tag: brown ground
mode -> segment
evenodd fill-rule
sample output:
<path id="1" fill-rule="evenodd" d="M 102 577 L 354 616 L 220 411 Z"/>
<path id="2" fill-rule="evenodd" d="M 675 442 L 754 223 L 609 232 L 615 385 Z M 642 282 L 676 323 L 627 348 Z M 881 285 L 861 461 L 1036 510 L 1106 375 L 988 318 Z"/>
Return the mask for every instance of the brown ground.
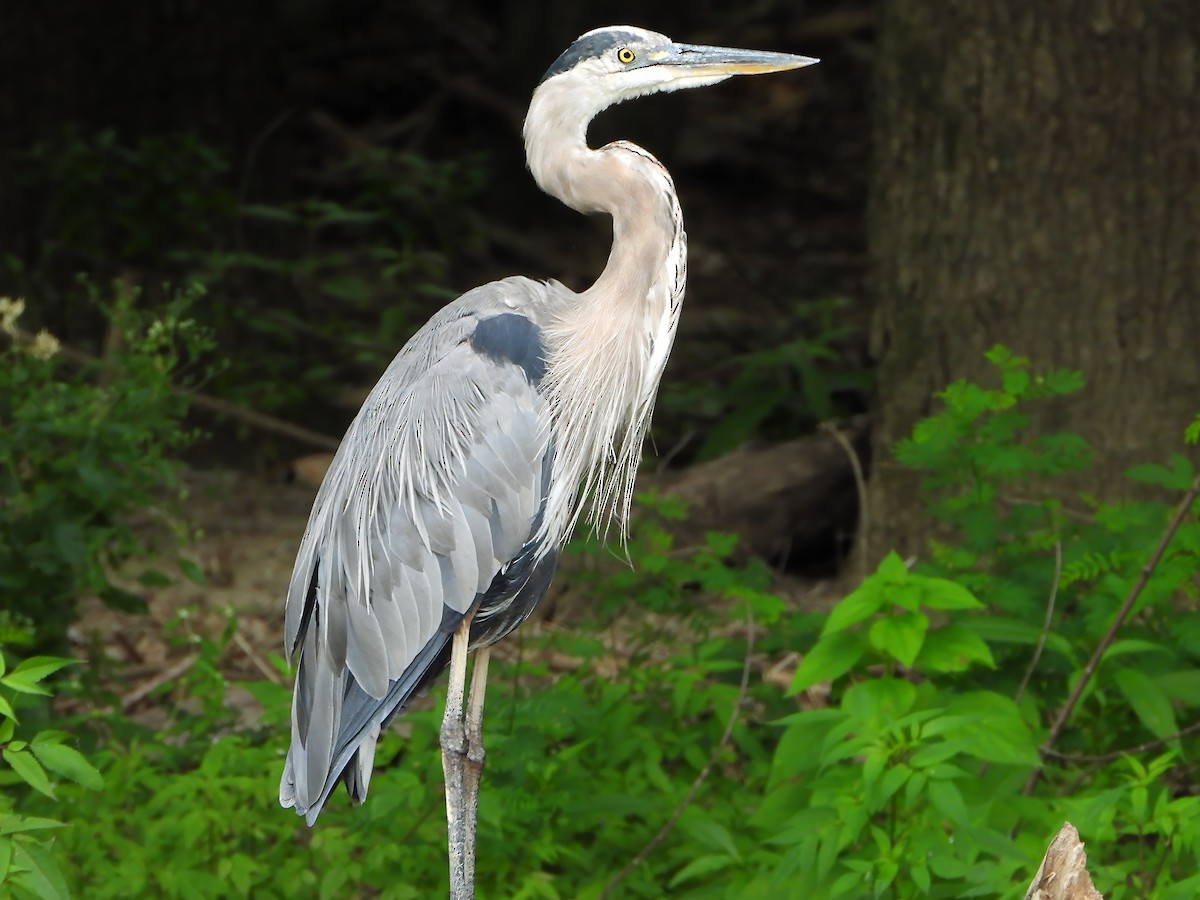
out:
<path id="1" fill-rule="evenodd" d="M 281 655 L 283 597 L 315 490 L 313 483 L 261 477 L 232 472 L 194 473 L 188 475 L 189 495 L 184 512 L 197 534 L 186 554 L 203 569 L 206 582 L 202 587 L 182 578 L 166 588 L 131 587 L 147 602 L 148 614 L 123 613 L 108 608 L 94 597 L 83 600 L 78 624 L 71 629 L 74 655 L 95 661 L 128 712 L 146 725 L 162 724 L 166 715 L 157 697 L 171 697 L 171 702 L 187 702 L 161 690 L 186 672 L 199 658 L 193 644 L 201 637 L 216 639 L 235 617 L 236 629 L 220 663 L 227 680 L 285 680 L 271 658 Z M 569 627 L 585 597 L 572 597 L 569 562 L 542 608 L 555 618 L 537 617 L 523 628 L 536 634 Z M 795 609 L 824 607 L 835 597 L 835 588 L 828 581 L 803 582 L 780 575 L 775 587 Z M 784 658 L 754 657 L 755 667 L 763 677 L 786 686 L 797 661 L 794 653 Z M 229 699 L 249 722 L 259 713 L 253 697 L 233 687 Z M 625 650 L 620 628 L 612 629 L 613 669 L 622 664 Z M 573 670 L 579 661 L 549 650 L 551 670 Z M 671 635 L 686 627 L 680 622 L 664 620 L 654 623 L 658 631 Z M 511 641 L 496 648 L 500 659 L 519 652 Z M 731 621 L 730 632 L 744 633 L 744 622 Z"/>

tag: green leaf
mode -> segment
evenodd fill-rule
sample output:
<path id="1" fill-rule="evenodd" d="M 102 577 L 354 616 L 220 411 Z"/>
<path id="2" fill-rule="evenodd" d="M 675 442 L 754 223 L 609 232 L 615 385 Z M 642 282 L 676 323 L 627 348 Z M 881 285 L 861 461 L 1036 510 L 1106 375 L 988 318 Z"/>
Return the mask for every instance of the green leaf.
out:
<path id="1" fill-rule="evenodd" d="M 13 843 L 12 839 L 0 831 L 0 887 L 5 883 L 9 872 L 12 855 Z"/>
<path id="2" fill-rule="evenodd" d="M 928 618 L 921 612 L 906 612 L 879 619 L 873 623 L 868 636 L 871 645 L 876 649 L 891 656 L 907 668 L 911 668 L 921 650 L 929 624 Z"/>
<path id="3" fill-rule="evenodd" d="M 136 613 L 145 613 L 148 608 L 145 598 L 119 587 L 112 585 L 108 585 L 97 592 L 105 604 L 120 611 Z"/>
<path id="4" fill-rule="evenodd" d="M 1154 653 L 1171 654 L 1171 649 L 1159 643 L 1138 639 L 1121 639 L 1113 642 L 1105 651 L 1101 659 L 1104 661 L 1121 656 L 1144 653 Z"/>
<path id="5" fill-rule="evenodd" d="M 966 826 L 970 824 L 971 819 L 961 792 L 956 784 L 950 780 L 930 781 L 927 790 L 927 794 L 933 807 L 954 824 Z"/>
<path id="6" fill-rule="evenodd" d="M 1180 492 L 1188 490 L 1195 475 L 1193 466 L 1189 460 L 1180 454 L 1172 454 L 1169 467 L 1156 464 L 1145 464 L 1133 466 L 1124 473 L 1130 479 Z"/>
<path id="7" fill-rule="evenodd" d="M 931 890 L 931 878 L 928 867 L 922 862 L 919 862 L 909 868 L 908 874 L 914 885 L 925 895 L 929 895 Z"/>
<path id="8" fill-rule="evenodd" d="M 37 817 L 30 817 L 15 815 L 11 815 L 0 819 L 0 835 L 4 835 L 54 829 L 67 827 L 67 823 L 52 819 Z"/>
<path id="9" fill-rule="evenodd" d="M 845 630 L 869 618 L 881 609 L 886 601 L 884 593 L 876 576 L 870 576 L 861 586 L 838 603 L 830 612 L 822 631 L 822 636 Z"/>
<path id="10" fill-rule="evenodd" d="M 909 681 L 902 678 L 882 677 L 856 683 L 848 688 L 843 696 L 842 707 L 850 716 L 861 722 L 873 721 L 879 725 L 892 722 L 908 713 L 917 701 L 917 688 Z"/>
<path id="11" fill-rule="evenodd" d="M 22 749 L 18 750 L 14 749 L 14 745 L 10 744 L 0 754 L 18 776 L 31 787 L 49 797 L 54 798 L 54 792 L 45 771 L 35 758 L 26 750 Z"/>
<path id="12" fill-rule="evenodd" d="M 151 568 L 142 572 L 138 580 L 141 585 L 148 588 L 159 588 L 171 586 L 172 582 L 169 576 L 159 570 Z"/>
<path id="13" fill-rule="evenodd" d="M 928 609 L 941 610 L 979 609 L 985 606 L 966 587 L 953 580 L 916 575 L 912 577 L 921 588 L 921 605 Z"/>
<path id="14" fill-rule="evenodd" d="M 833 727 L 846 720 L 846 714 L 840 710 L 827 708 L 805 711 L 786 717 L 782 723 L 788 726 L 781 736 L 773 757 L 769 785 L 773 787 L 797 774 L 817 768 L 820 764 L 822 744 Z"/>
<path id="15" fill-rule="evenodd" d="M 986 643 L 975 633 L 960 625 L 951 624 L 928 633 L 916 663 L 917 669 L 928 674 L 940 674 L 964 671 L 977 662 L 989 668 L 995 668 L 995 661 Z"/>
<path id="16" fill-rule="evenodd" d="M 1118 687 L 1144 726 L 1158 738 L 1165 739 L 1177 734 L 1179 730 L 1171 702 L 1164 694 L 1154 679 L 1135 669 L 1125 668 L 1114 672 L 1114 679 Z M 1177 748 L 1179 743 L 1177 739 L 1170 741 L 1170 745 Z"/>
<path id="17" fill-rule="evenodd" d="M 191 582 L 199 586 L 206 586 L 206 578 L 203 570 L 199 565 L 192 561 L 187 559 L 181 558 L 178 563 L 181 573 Z"/>
<path id="18" fill-rule="evenodd" d="M 0 684 L 22 693 L 49 695 L 49 691 L 39 686 L 39 682 L 63 667 L 73 664 L 73 660 L 51 657 L 38 656 L 25 660 L 0 680 Z"/>
<path id="19" fill-rule="evenodd" d="M 64 879 L 55 860 L 39 845 L 26 841 L 14 842 L 13 863 L 15 867 L 25 870 L 13 880 L 20 883 L 41 900 L 69 900 L 70 895 Z"/>
<path id="20" fill-rule="evenodd" d="M 48 769 L 90 790 L 97 791 L 104 789 L 103 778 L 98 770 L 90 764 L 84 756 L 73 748 L 64 744 L 52 742 L 40 742 L 36 737 L 31 744 L 31 749 L 39 761 Z"/>
<path id="21" fill-rule="evenodd" d="M 891 551 L 883 559 L 872 577 L 891 582 L 899 582 L 907 579 L 910 573 L 902 559 L 895 551 Z"/>
<path id="22" fill-rule="evenodd" d="M 805 656 L 794 674 L 788 693 L 794 694 L 820 682 L 833 680 L 845 674 L 858 662 L 865 650 L 865 644 L 859 636 L 848 632 L 836 632 L 822 637 Z"/>
<path id="23" fill-rule="evenodd" d="M 914 769 L 925 769 L 945 762 L 963 752 L 968 746 L 969 742 L 964 740 L 945 740 L 934 743 L 927 743 L 911 756 L 910 763 Z"/>
<path id="24" fill-rule="evenodd" d="M 962 743 L 961 752 L 992 763 L 1026 766 L 1038 765 L 1040 761 L 1037 745 L 1016 704 L 1009 697 L 990 691 L 972 691 L 958 694 L 946 708 L 947 717 L 926 723 L 924 733 L 930 735 L 939 734 L 939 728 L 944 722 L 948 732 L 952 729 L 956 739 Z M 962 728 L 963 719 L 975 723 L 973 728 Z"/>
<path id="25" fill-rule="evenodd" d="M 714 851 L 719 851 L 735 860 L 741 860 L 741 854 L 731 833 L 727 828 L 699 811 L 689 815 L 685 812 L 679 823 L 680 828 L 700 845 Z M 695 806 L 690 810 L 697 810 Z"/>
<path id="26" fill-rule="evenodd" d="M 1198 416 L 1194 422 L 1189 425 L 1185 431 L 1185 441 L 1191 444 L 1196 444 L 1200 443 L 1200 416 Z"/>
<path id="27" fill-rule="evenodd" d="M 1179 701 L 1189 706 L 1200 706 L 1200 669 L 1187 669 L 1159 675 L 1156 679 L 1158 685 L 1170 699 Z"/>
<path id="28" fill-rule="evenodd" d="M 689 881 L 704 875 L 709 875 L 727 868 L 736 863 L 733 858 L 725 854 L 710 854 L 695 858 L 676 874 L 669 883 L 668 887 L 673 889 Z"/>

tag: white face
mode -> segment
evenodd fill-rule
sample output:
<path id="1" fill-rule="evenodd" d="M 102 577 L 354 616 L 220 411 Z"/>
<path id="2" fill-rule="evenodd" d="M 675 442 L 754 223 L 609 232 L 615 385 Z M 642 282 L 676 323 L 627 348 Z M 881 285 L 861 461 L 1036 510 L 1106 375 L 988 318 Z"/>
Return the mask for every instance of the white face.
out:
<path id="1" fill-rule="evenodd" d="M 647 94 L 715 84 L 730 77 L 735 72 L 717 72 L 711 68 L 680 65 L 680 49 L 688 45 L 678 45 L 665 35 L 629 26 L 598 29 L 581 36 L 580 41 L 592 37 L 598 45 L 608 44 L 598 54 L 582 60 L 569 69 L 550 78 L 570 90 L 579 102 L 589 104 L 593 113 L 612 105 Z"/>
<path id="2" fill-rule="evenodd" d="M 551 68 L 543 83 L 557 82 L 559 87 L 570 92 L 579 104 L 587 104 L 593 114 L 610 105 L 647 94 L 712 85 L 737 74 L 754 74 L 798 68 L 812 63 L 812 59 L 785 54 L 677 43 L 664 35 L 630 26 L 615 26 L 593 30 L 580 37 Z"/>

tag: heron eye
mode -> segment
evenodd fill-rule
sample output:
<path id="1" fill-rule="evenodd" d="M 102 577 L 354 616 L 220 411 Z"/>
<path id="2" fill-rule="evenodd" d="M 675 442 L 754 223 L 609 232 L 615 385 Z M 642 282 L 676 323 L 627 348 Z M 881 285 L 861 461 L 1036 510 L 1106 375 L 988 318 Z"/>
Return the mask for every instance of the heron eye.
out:
<path id="1" fill-rule="evenodd" d="M 625 64 L 631 63 L 636 59 L 635 54 L 630 48 L 621 48 L 617 53 L 617 57 L 619 61 Z"/>

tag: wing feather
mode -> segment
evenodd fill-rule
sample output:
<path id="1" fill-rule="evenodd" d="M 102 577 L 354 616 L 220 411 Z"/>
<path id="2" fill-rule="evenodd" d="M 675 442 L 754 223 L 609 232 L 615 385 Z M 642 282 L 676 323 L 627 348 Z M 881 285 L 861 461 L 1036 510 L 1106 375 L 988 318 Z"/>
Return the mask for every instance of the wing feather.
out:
<path id="1" fill-rule="evenodd" d="M 545 555 L 534 542 L 552 457 L 549 448 L 549 412 L 527 357 L 507 358 L 501 341 L 511 334 L 539 335 L 529 322 L 510 321 L 479 338 L 488 319 L 461 313 L 431 320 L 424 349 L 416 339 L 402 351 L 352 424 L 317 497 L 290 582 L 286 616 L 286 648 L 299 658 L 293 713 L 293 738 L 281 784 L 281 801 L 313 821 L 343 770 L 352 796 L 362 800 L 369 782 L 373 749 L 380 728 L 437 672 L 457 624 L 478 605 L 506 609 L 519 594 L 530 609 L 545 588 L 554 560 L 538 569 L 537 561 Z"/>

